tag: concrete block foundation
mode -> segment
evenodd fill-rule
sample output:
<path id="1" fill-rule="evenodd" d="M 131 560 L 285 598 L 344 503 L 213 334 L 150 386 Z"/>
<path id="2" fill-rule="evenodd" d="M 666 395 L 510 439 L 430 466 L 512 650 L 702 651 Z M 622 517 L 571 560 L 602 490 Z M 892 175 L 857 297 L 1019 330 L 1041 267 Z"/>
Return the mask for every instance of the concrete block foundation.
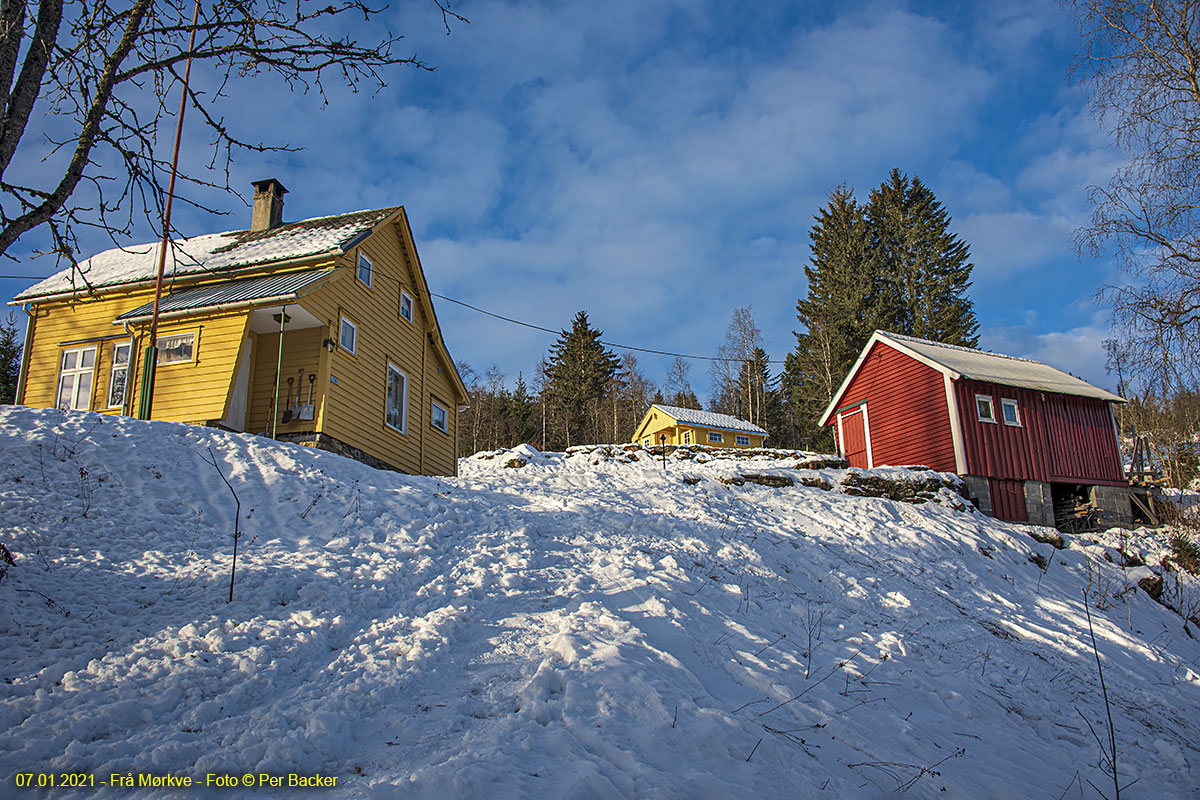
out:
<path id="1" fill-rule="evenodd" d="M 1029 524 L 1051 527 L 1055 526 L 1054 510 L 1050 484 L 1040 481 L 1029 480 L 1024 482 L 1023 487 Z"/>

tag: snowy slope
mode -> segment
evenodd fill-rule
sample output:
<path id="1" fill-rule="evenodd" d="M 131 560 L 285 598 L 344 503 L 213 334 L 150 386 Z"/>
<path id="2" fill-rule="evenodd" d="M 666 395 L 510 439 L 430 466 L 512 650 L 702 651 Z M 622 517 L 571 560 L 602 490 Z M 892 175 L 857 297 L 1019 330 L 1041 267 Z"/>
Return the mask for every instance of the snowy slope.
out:
<path id="1" fill-rule="evenodd" d="M 1091 606 L 1117 731 L 1118 767 L 1129 797 L 1194 797 L 1200 774 L 1200 647 L 1176 616 L 1129 586 L 1146 568 L 1123 569 L 1102 559 L 1106 547 L 1079 543 L 1059 552 L 1026 536 L 1027 529 L 932 503 L 913 505 L 799 486 L 726 485 L 719 480 L 747 467 L 724 460 L 637 458 L 521 452 L 464 460 L 457 480 L 385 474 L 338 457 L 244 435 L 92 415 L 8 408 L 0 411 L 0 538 L 17 556 L 0 586 L 0 781 L 9 797 L 18 772 L 253 773 L 336 774 L 339 788 L 320 797 L 873 797 L 903 789 L 918 797 L 1002 798 L 1097 797 L 1088 780 L 1112 793 L 1085 718 L 1101 733 L 1104 717 L 1081 594 L 1090 582 Z M 210 447 L 240 497 L 242 532 L 234 602 L 226 604 L 234 515 L 232 495 L 207 459 Z M 140 796 L 230 797 L 229 792 L 143 790 Z M 752 464 L 756 472 L 797 475 L 786 460 Z M 1036 553 L 1052 560 L 1045 574 L 1029 558 Z M 528 465 L 505 467 L 515 454 Z"/>

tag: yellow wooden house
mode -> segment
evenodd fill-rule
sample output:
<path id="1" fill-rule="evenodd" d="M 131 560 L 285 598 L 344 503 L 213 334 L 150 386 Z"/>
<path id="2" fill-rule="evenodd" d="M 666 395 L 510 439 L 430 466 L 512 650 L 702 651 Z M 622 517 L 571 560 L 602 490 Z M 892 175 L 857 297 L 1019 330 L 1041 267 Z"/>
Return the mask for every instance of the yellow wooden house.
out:
<path id="1" fill-rule="evenodd" d="M 682 445 L 698 444 L 718 447 L 739 448 L 761 448 L 768 435 L 766 430 L 750 422 L 728 415 L 660 404 L 653 404 L 635 431 L 632 441 L 647 447 L 661 444 Z"/>
<path id="2" fill-rule="evenodd" d="M 260 434 L 341 453 L 378 467 L 414 474 L 455 475 L 458 408 L 467 402 L 467 393 L 444 342 L 404 208 L 392 207 L 286 223 L 282 221 L 284 186 L 274 179 L 256 182 L 251 228 L 172 241 L 166 259 L 167 288 L 161 300 L 151 418 Z M 142 353 L 148 342 L 159 248 L 158 243 L 108 250 L 30 287 L 11 302 L 27 311 L 27 329 L 16 402 L 30 406 L 133 416 L 140 407 Z"/>

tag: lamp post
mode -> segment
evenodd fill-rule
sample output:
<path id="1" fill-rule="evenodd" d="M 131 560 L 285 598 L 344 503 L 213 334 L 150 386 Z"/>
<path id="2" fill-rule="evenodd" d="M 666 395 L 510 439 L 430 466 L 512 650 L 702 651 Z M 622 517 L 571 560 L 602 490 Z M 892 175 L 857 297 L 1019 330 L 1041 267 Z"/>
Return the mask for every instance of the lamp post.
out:
<path id="1" fill-rule="evenodd" d="M 664 471 L 668 470 L 667 469 L 666 437 L 665 433 L 660 433 L 659 438 L 662 451 L 662 460 Z"/>

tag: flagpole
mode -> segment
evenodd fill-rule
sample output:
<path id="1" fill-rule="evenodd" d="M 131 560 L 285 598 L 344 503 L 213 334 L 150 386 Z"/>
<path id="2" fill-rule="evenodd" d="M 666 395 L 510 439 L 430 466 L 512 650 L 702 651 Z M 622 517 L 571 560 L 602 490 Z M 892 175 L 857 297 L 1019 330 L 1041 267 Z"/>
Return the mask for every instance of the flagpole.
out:
<path id="1" fill-rule="evenodd" d="M 138 415 L 139 419 L 147 420 L 151 418 L 157 359 L 157 340 L 159 309 L 163 288 L 166 254 L 169 242 L 171 212 L 188 90 L 190 71 L 200 4 L 200 0 L 195 0 L 194 10 L 177 122 L 169 183 L 165 203 L 161 242 L 158 257 L 157 275 L 148 342 L 144 355 L 143 370 Z"/>

